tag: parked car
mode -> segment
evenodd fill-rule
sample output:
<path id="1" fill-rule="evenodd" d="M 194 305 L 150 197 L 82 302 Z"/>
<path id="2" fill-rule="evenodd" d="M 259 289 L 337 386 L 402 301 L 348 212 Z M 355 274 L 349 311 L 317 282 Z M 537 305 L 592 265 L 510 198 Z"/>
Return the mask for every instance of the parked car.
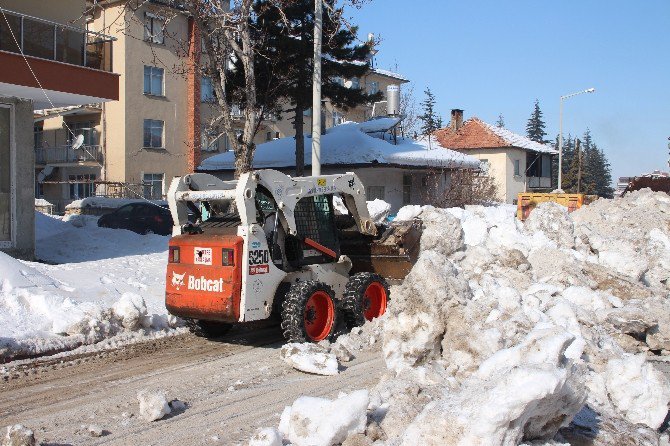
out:
<path id="1" fill-rule="evenodd" d="M 110 213 L 101 216 L 98 221 L 98 226 L 101 227 L 125 229 L 133 231 L 140 234 L 146 234 L 151 233 L 163 235 L 170 235 L 172 231 L 173 221 L 169 210 L 163 207 L 148 202 L 146 203 L 133 203 L 122 206 Z"/>

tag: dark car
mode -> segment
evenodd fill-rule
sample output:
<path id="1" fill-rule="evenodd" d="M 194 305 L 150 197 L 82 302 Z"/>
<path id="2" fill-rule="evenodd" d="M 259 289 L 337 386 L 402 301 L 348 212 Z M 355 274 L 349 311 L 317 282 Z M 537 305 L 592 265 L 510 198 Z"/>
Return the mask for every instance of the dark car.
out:
<path id="1" fill-rule="evenodd" d="M 146 203 L 133 203 L 122 206 L 110 213 L 101 216 L 98 221 L 98 226 L 101 227 L 125 229 L 133 231 L 140 234 L 146 234 L 151 233 L 163 235 L 170 235 L 172 231 L 173 221 L 169 210 L 163 207 L 148 202 Z"/>

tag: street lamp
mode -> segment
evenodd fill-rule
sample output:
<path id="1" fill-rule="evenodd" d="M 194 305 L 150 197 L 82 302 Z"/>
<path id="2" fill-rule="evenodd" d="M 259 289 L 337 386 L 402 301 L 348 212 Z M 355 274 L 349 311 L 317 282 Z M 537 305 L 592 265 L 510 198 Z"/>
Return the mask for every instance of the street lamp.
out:
<path id="1" fill-rule="evenodd" d="M 560 97 L 560 102 L 559 125 L 559 155 L 558 178 L 558 190 L 562 190 L 562 148 L 563 144 L 562 131 L 563 100 L 571 97 L 579 95 L 585 93 L 591 93 L 595 92 L 595 88 L 588 88 L 588 89 L 574 93 L 566 95 Z"/>

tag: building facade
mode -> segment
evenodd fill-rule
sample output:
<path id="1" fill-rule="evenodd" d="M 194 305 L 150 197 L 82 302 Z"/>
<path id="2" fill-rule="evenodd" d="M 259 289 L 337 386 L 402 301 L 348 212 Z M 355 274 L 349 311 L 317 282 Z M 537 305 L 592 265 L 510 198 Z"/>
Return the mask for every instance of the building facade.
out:
<path id="1" fill-rule="evenodd" d="M 552 158 L 559 153 L 549 145 L 535 142 L 524 136 L 516 134 L 506 129 L 486 123 L 475 117 L 463 122 L 463 110 L 455 109 L 451 111 L 451 119 L 448 126 L 435 132 L 435 138 L 443 148 L 460 151 L 476 158 L 482 163 L 482 170 L 494 179 L 497 186 L 500 201 L 511 204 L 517 204 L 517 194 L 528 191 L 548 191 L 552 190 L 551 166 Z"/>
<path id="2" fill-rule="evenodd" d="M 0 9 L 0 75 L 0 249 L 17 257 L 32 259 L 34 255 L 35 190 L 34 110 L 116 100 L 119 96 L 119 76 L 111 72 L 110 62 L 112 55 L 111 37 L 89 32 L 80 26 L 84 0 L 67 0 L 56 2 L 45 2 L 34 0 L 1 0 Z"/>
<path id="3" fill-rule="evenodd" d="M 114 37 L 113 71 L 121 74 L 118 101 L 62 110 L 46 110 L 35 119 L 36 174 L 44 181 L 36 184 L 36 197 L 52 202 L 56 211 L 61 213 L 71 201 L 96 194 L 121 197 L 158 199 L 164 196 L 172 178 L 193 171 L 205 158 L 231 149 L 227 137 L 207 130 L 207 124 L 218 112 L 211 80 L 199 74 L 201 42 L 198 31 L 186 13 L 161 1 L 133 2 L 126 0 L 105 0 L 94 2 L 89 1 L 85 19 L 90 30 L 104 31 Z M 326 100 L 322 111 L 324 127 L 328 128 L 347 120 L 363 121 L 373 115 L 385 114 L 384 103 L 370 104 L 347 111 L 337 110 Z M 401 75 L 373 68 L 370 73 L 360 79 L 342 79 L 342 84 L 372 92 L 381 91 L 385 93 L 388 86 L 408 82 Z M 278 117 L 265 120 L 261 125 L 255 139 L 256 144 L 296 134 L 289 112 Z M 70 144 L 66 127 L 74 128 L 84 136 L 86 152 L 78 157 L 68 157 L 67 148 Z M 233 117 L 242 129 L 243 119 L 240 109 L 233 106 Z M 311 111 L 305 115 L 305 133 L 311 133 Z"/>

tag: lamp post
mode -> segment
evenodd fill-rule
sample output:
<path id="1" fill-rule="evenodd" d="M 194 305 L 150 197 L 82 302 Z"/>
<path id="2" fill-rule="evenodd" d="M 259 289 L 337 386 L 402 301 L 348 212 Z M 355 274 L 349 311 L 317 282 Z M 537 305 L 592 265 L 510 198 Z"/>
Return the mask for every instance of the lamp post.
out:
<path id="1" fill-rule="evenodd" d="M 558 178 L 558 190 L 562 190 L 562 148 L 563 144 L 562 129 L 563 104 L 563 100 L 575 96 L 585 93 L 591 93 L 595 92 L 595 88 L 588 88 L 588 89 L 574 93 L 566 95 L 560 97 L 560 102 L 559 125 L 559 155 Z"/>

